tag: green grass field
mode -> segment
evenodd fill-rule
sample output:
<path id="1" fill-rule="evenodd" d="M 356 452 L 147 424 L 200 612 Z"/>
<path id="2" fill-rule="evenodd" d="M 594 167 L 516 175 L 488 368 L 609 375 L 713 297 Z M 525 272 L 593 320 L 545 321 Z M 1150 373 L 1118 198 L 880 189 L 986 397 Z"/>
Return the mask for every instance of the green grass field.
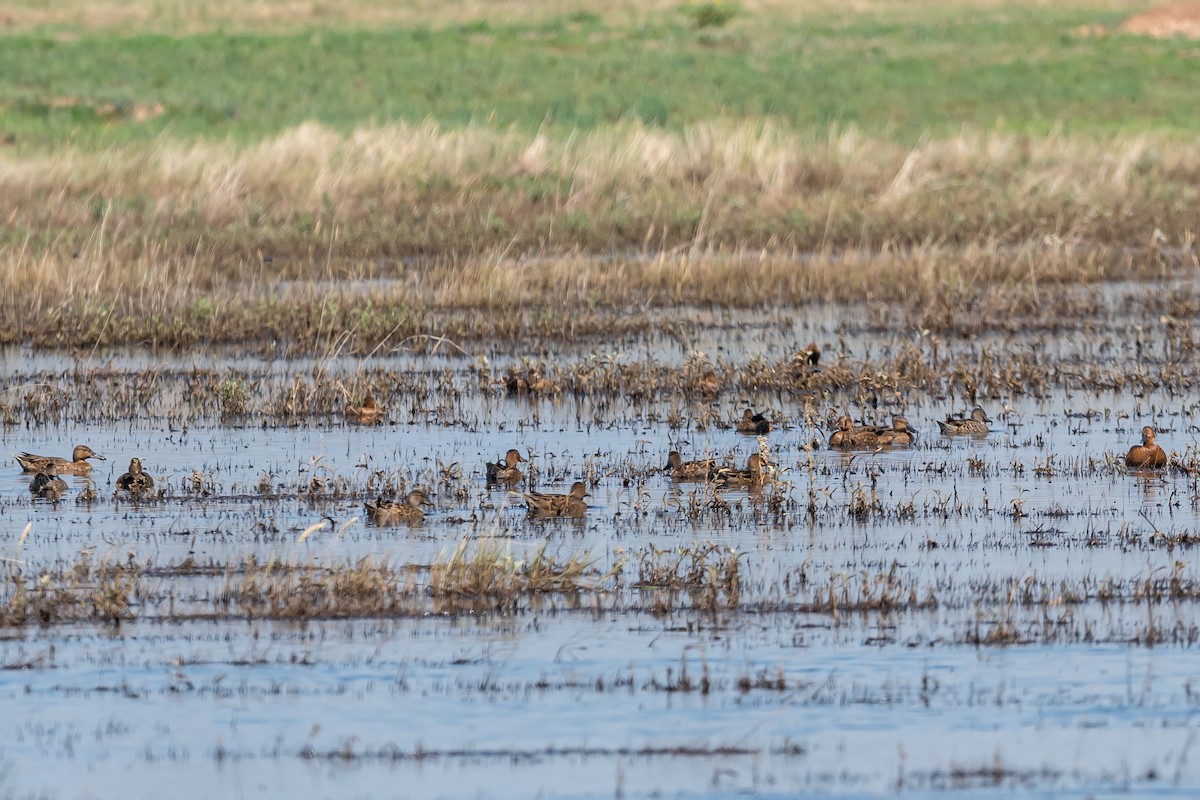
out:
<path id="1" fill-rule="evenodd" d="M 157 137 L 231 137 L 245 143 L 314 119 L 345 132 L 361 124 L 431 120 L 447 126 L 481 124 L 560 133 L 634 120 L 671 129 L 716 119 L 766 119 L 800 131 L 850 125 L 903 143 L 954 132 L 964 125 L 1027 132 L 1191 131 L 1200 94 L 1191 59 L 1195 44 L 1120 36 L 1086 37 L 1074 33 L 1081 24 L 1116 25 L 1125 13 L 1107 9 L 1004 6 L 975 10 L 953 2 L 918 17 L 879 10 L 800 17 L 736 9 L 724 24 L 697 28 L 704 7 L 680 4 L 629 22 L 586 11 L 529 22 L 475 21 L 368 30 L 318 29 L 266 34 L 204 32 L 180 36 L 84 30 L 67 36 L 46 27 L 8 33 L 0 50 L 0 128 L 18 154 L 70 143 L 94 149 Z M 138 109 L 155 109 L 152 117 L 139 120 Z"/>

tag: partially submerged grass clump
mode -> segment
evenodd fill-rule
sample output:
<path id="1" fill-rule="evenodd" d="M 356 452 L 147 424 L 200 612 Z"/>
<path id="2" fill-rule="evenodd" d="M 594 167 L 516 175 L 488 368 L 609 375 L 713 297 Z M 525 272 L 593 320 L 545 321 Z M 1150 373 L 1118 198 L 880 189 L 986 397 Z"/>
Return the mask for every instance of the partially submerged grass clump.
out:
<path id="1" fill-rule="evenodd" d="M 685 594 L 698 609 L 709 610 L 737 607 L 740 603 L 742 587 L 741 552 L 710 543 L 691 547 L 684 547 L 671 551 L 660 550 L 651 543 L 637 562 L 637 581 L 632 588 L 652 593 L 652 609 L 664 613 L 676 607 L 676 595 Z"/>
<path id="2" fill-rule="evenodd" d="M 407 573 L 365 557 L 353 563 L 334 568 L 321 568 L 314 565 L 291 564 L 275 561 L 260 564 L 252 557 L 225 576 L 223 586 L 216 591 L 214 607 L 251 618 L 294 619 L 401 616 L 414 614 L 412 596 L 416 587 Z"/>
<path id="3" fill-rule="evenodd" d="M 0 626 L 10 627 L 31 624 L 50 625 L 84 621 L 115 625 L 136 615 L 141 572 L 135 563 L 122 564 L 105 560 L 96 564 L 89 551 L 85 550 L 73 564 L 46 568 L 27 578 L 18 562 L 9 562 L 5 584 L 0 591 Z"/>
<path id="4" fill-rule="evenodd" d="M 1045 577 L 1033 574 L 930 579 L 919 566 L 830 573 L 825 580 L 813 580 L 802 566 L 773 576 L 747 574 L 741 553 L 712 543 L 668 551 L 653 547 L 620 553 L 606 569 L 578 551 L 556 557 L 545 542 L 526 559 L 513 557 L 513 542 L 462 540 L 454 550 L 428 563 L 391 563 L 370 556 L 329 566 L 312 561 L 249 558 L 202 564 L 191 558 L 161 567 L 128 559 L 96 562 L 86 550 L 75 562 L 42 568 L 11 561 L 0 595 L 0 628 L 89 622 L 115 626 L 127 621 L 385 619 L 448 615 L 514 615 L 533 609 L 549 613 L 596 612 L 721 615 L 722 620 L 738 618 L 804 620 L 804 627 L 892 630 L 906 619 L 904 636 L 923 635 L 930 620 L 941 619 L 949 627 L 937 639 L 980 646 L 1003 646 L 1033 642 L 1126 642 L 1149 646 L 1170 642 L 1190 646 L 1200 641 L 1200 631 L 1187 610 L 1200 601 L 1200 578 L 1182 562 L 1134 576 Z M 672 691 L 696 689 L 682 666 L 679 681 L 667 677 Z M 636 577 L 626 582 L 630 567 Z"/>
<path id="5" fill-rule="evenodd" d="M 512 554 L 512 542 L 493 539 L 471 539 L 463 538 L 451 554 L 441 556 L 430 567 L 429 592 L 435 598 L 472 598 L 489 597 L 501 600 L 519 595 L 554 593 L 569 594 L 595 590 L 605 585 L 621 568 L 620 562 L 604 575 L 594 568 L 594 560 L 582 553 L 574 553 L 561 560 L 549 551 L 549 542 L 544 542 L 530 558 L 520 558 Z"/>

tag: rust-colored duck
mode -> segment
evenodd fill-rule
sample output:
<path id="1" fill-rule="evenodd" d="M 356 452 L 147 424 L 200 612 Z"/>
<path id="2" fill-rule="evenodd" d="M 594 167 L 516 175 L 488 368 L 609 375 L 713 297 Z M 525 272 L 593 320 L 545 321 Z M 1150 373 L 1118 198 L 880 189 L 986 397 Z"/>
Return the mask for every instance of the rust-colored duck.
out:
<path id="1" fill-rule="evenodd" d="M 1128 452 L 1125 459 L 1126 465 L 1133 468 L 1160 468 L 1166 465 L 1167 461 L 1166 453 L 1155 441 L 1156 434 L 1153 428 L 1145 425 L 1142 429 L 1142 444 L 1133 446 Z"/>
<path id="2" fill-rule="evenodd" d="M 354 423 L 366 425 L 377 424 L 382 421 L 386 413 L 386 409 L 378 403 L 369 393 L 364 399 L 361 405 L 348 405 L 345 410 L 345 414 L 348 420 Z"/>

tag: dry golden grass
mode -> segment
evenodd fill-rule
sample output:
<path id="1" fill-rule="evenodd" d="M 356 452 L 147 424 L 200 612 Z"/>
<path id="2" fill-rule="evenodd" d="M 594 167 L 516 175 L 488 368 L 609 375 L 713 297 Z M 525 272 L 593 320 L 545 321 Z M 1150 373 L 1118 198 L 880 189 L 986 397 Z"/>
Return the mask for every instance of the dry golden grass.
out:
<path id="1" fill-rule="evenodd" d="M 96 327 L 129 326 L 128 316 L 160 315 L 230 327 L 228 312 L 270 302 L 291 309 L 313 307 L 342 292 L 350 303 L 425 310 L 511 307 L 520 304 L 791 303 L 820 298 L 923 301 L 978 292 L 980 288 L 1144 276 L 1193 260 L 1191 242 L 1200 207 L 1196 143 L 1153 134 L 1110 138 L 969 131 L 909 148 L 848 129 L 806 136 L 763 124 L 711 124 L 672 133 L 631 123 L 561 139 L 542 134 L 401 124 L 359 129 L 345 136 L 311 123 L 256 145 L 160 142 L 100 154 L 69 151 L 52 155 L 0 156 L 0 195 L 10 239 L 0 245 L 0 280 L 15 289 L 8 309 L 28 331 L 55 324 L 82 341 L 95 341 Z M 123 335 L 154 337 L 136 324 Z"/>
<path id="2" fill-rule="evenodd" d="M 562 560 L 548 552 L 549 542 L 545 543 L 527 559 L 513 554 L 511 542 L 488 539 L 473 540 L 464 538 L 451 554 L 441 556 L 430 567 L 429 592 L 433 598 L 475 598 L 486 597 L 509 601 L 521 595 L 593 591 L 607 584 L 621 569 L 620 564 L 604 576 L 592 567 L 593 560 L 582 553 L 572 553 Z"/>

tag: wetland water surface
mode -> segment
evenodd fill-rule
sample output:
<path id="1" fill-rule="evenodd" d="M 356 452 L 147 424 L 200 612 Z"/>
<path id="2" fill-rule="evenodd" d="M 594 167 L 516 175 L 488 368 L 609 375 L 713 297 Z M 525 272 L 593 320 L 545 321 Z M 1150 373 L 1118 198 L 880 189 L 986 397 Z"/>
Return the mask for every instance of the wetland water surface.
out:
<path id="1" fill-rule="evenodd" d="M 1200 518 L 1193 329 L 1166 313 L 1154 325 L 1128 313 L 1144 296 L 1195 296 L 1193 285 L 1109 287 L 1004 328 L 940 335 L 844 308 L 747 314 L 686 311 L 619 345 L 533 343 L 513 357 L 497 346 L 283 362 L 230 353 L 183 360 L 117 352 L 77 359 L 7 353 L 4 446 L 63 456 L 80 442 L 107 456 L 57 504 L 32 499 L 15 461 L 0 476 L 5 622 L 0 643 L 0 797 L 123 797 L 269 795 L 360 797 L 694 796 L 731 794 L 960 795 L 1029 791 L 1090 796 L 1129 792 L 1193 797 L 1200 789 L 1197 668 Z M 486 485 L 482 464 L 517 446 L 539 491 L 563 491 L 580 478 L 590 487 L 584 520 L 528 520 L 519 493 Z M 742 464 L 760 448 L 770 453 L 778 478 L 759 492 L 673 482 L 661 469 L 670 450 Z M 842 452 L 826 448 L 831 422 L 845 412 L 872 423 L 903 413 L 921 433 L 913 447 Z M 422 524 L 380 528 L 365 519 L 363 500 L 426 486 L 435 504 Z M 1168 470 L 1130 474 L 1121 457 L 1148 423 L 1172 457 Z M 987 438 L 940 437 L 936 420 L 972 406 L 972 395 L 994 418 Z M 137 454 L 158 483 L 150 497 L 114 497 L 114 482 Z M 383 425 L 349 425 L 340 409 L 369 390 L 389 409 Z M 732 429 L 747 402 L 776 421 L 762 440 Z M 792 361 L 810 340 L 823 348 L 818 373 Z M 556 564 L 559 584 L 537 583 L 532 564 Z M 696 390 L 709 371 L 720 391 Z M 572 558 L 588 567 L 563 579 Z"/>

